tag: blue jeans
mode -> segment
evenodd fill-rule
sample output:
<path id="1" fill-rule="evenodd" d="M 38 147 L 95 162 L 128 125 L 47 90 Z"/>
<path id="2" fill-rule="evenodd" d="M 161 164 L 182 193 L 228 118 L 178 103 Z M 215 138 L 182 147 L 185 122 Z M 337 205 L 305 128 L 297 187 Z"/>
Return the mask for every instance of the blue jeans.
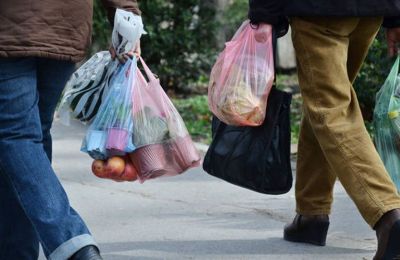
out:
<path id="1" fill-rule="evenodd" d="M 55 108 L 64 86 L 74 68 L 74 64 L 69 62 L 37 58 L 0 58 L 0 259 L 17 259 L 26 260 L 38 258 L 39 248 L 40 243 L 46 256 L 50 259 L 63 260 L 68 258 L 82 247 L 89 245 L 96 245 L 84 222 L 70 205 L 64 190 L 50 165 L 52 155 L 50 130 Z"/>

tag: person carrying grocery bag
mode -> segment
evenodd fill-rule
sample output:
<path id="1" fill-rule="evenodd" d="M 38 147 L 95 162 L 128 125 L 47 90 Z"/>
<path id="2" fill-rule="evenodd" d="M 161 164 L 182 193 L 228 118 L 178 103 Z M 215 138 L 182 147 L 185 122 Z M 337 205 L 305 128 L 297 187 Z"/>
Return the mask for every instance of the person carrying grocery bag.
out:
<path id="1" fill-rule="evenodd" d="M 296 53 L 300 88 L 304 103 L 304 111 L 299 140 L 296 181 L 296 207 L 297 215 L 292 224 L 287 225 L 284 230 L 284 239 L 289 241 L 325 245 L 333 196 L 333 188 L 337 177 L 358 208 L 365 221 L 376 231 L 378 239 L 378 249 L 374 259 L 398 259 L 400 255 L 400 197 L 383 164 L 365 127 L 355 92 L 352 85 L 367 54 L 368 49 L 382 24 L 387 28 L 387 37 L 390 56 L 397 52 L 396 45 L 400 43 L 400 2 L 388 0 L 369 0 L 361 2 L 356 0 L 316 1 L 301 0 L 295 1 L 265 0 L 250 0 L 249 18 L 253 24 L 272 24 L 279 29 L 287 27 L 287 16 L 291 24 L 293 42 Z"/>
<path id="2" fill-rule="evenodd" d="M 79 215 L 70 205 L 66 194 L 51 166 L 52 151 L 50 130 L 55 108 L 64 86 L 74 69 L 76 63 L 82 60 L 90 43 L 93 9 L 92 0 L 76 1 L 37 1 L 17 0 L 0 2 L 0 156 L 0 259 L 38 259 L 40 243 L 47 258 L 56 260 L 73 259 L 102 259 L 97 245 L 84 222 Z M 113 24 L 115 9 L 120 8 L 140 16 L 137 0 L 102 0 L 103 4 L 108 12 L 109 19 Z M 124 53 L 116 57 L 122 62 L 126 61 L 128 54 L 132 57 L 135 46 L 124 43 L 118 51 Z M 111 49 L 111 55 L 115 58 L 117 50 Z M 138 44 L 135 51 L 141 51 Z"/>

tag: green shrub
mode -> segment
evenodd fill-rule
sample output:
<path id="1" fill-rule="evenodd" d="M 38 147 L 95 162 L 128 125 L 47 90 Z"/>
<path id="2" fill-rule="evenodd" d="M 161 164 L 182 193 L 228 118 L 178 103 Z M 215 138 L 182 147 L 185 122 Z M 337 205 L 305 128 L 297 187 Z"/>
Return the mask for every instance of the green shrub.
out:
<path id="1" fill-rule="evenodd" d="M 215 59 L 216 46 L 215 37 L 217 26 L 215 19 L 215 7 L 206 1 L 196 0 L 140 0 L 140 8 L 143 13 L 143 19 L 148 35 L 144 35 L 141 41 L 143 57 L 149 65 L 159 76 L 162 84 L 165 88 L 169 88 L 179 92 L 190 92 L 199 82 L 203 84 L 208 81 L 208 75 L 211 67 Z M 102 49 L 108 49 L 110 41 L 111 30 L 100 1 L 94 1 L 93 44 L 91 54 Z"/>
<path id="2" fill-rule="evenodd" d="M 213 54 L 215 46 L 215 41 L 214 37 L 216 29 L 214 6 L 207 4 L 207 1 L 195 0 L 141 0 L 140 7 L 143 12 L 143 19 L 148 35 L 142 38 L 142 49 L 143 55 L 152 68 L 159 76 L 162 84 L 164 88 L 172 89 L 176 92 L 187 92 L 196 87 L 196 82 L 201 81 L 202 75 L 207 75 L 214 60 Z"/>
<path id="3" fill-rule="evenodd" d="M 101 50 L 106 50 L 109 48 L 111 40 L 111 27 L 108 21 L 106 12 L 102 5 L 100 0 L 94 0 L 93 23 L 92 42 L 93 42 L 91 47 L 90 54 L 91 55 Z"/>
<path id="4" fill-rule="evenodd" d="M 375 104 L 375 97 L 377 92 L 383 84 L 390 70 L 393 63 L 392 59 L 389 59 L 387 55 L 387 48 L 384 30 L 381 30 L 376 38 L 373 43 L 366 59 L 358 76 L 354 84 L 355 91 L 356 91 L 364 119 L 368 122 L 372 121 L 373 117 L 373 111 Z"/>
<path id="5" fill-rule="evenodd" d="M 211 142 L 211 125 L 212 115 L 208 108 L 208 99 L 206 95 L 200 95 L 185 99 L 173 99 L 173 102 L 183 119 L 189 132 L 192 136 L 195 141 L 202 142 L 208 144 Z"/>
<path id="6" fill-rule="evenodd" d="M 229 1 L 228 5 L 227 5 L 225 11 L 224 9 L 220 16 L 221 22 L 221 29 L 224 30 L 227 39 L 231 38 L 242 23 L 243 21 L 247 19 L 248 11 L 248 0 L 235 0 L 233 1 Z"/>

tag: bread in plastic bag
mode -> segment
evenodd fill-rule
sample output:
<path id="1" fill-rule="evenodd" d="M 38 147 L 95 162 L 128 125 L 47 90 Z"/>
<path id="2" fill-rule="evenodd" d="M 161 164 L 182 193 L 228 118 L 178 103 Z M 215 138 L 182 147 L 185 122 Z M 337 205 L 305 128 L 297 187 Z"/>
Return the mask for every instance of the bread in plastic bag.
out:
<path id="1" fill-rule="evenodd" d="M 262 25 L 267 27 L 265 41 L 257 41 L 255 35 L 258 30 L 253 28 L 247 20 L 241 26 L 231 41 L 226 43 L 225 49 L 219 56 L 211 72 L 208 94 L 210 111 L 222 121 L 230 125 L 241 125 L 256 126 L 261 125 L 265 117 L 267 104 L 268 95 L 271 89 L 274 78 L 273 43 L 272 45 L 272 27 L 269 25 Z"/>

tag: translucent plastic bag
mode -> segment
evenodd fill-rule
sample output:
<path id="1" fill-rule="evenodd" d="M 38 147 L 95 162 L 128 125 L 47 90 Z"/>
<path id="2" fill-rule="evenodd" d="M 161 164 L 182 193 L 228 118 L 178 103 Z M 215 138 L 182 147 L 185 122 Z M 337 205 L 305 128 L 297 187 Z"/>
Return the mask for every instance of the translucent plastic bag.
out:
<path id="1" fill-rule="evenodd" d="M 253 28 L 247 20 L 241 26 L 231 41 L 226 43 L 226 47 L 219 57 L 211 72 L 208 94 L 210 110 L 223 122 L 230 125 L 241 125 L 256 126 L 261 125 L 265 118 L 268 95 L 271 89 L 274 78 L 274 69 L 272 35 L 272 27 L 268 25 L 265 37 L 261 40 L 256 40 L 255 34 L 258 30 Z"/>
<path id="2" fill-rule="evenodd" d="M 64 91 L 58 111 L 58 114 L 64 124 L 69 124 L 71 113 L 73 118 L 77 119 L 85 123 L 91 121 L 96 114 L 101 104 L 108 92 L 109 86 L 109 82 L 115 70 L 118 65 L 118 61 L 112 61 L 108 51 L 103 51 L 95 54 L 76 71 L 73 74 L 68 82 Z"/>
<path id="3" fill-rule="evenodd" d="M 118 65 L 118 60 L 112 61 L 108 51 L 103 51 L 95 54 L 74 73 L 68 83 L 64 92 L 63 97 L 58 110 L 58 114 L 64 124 L 68 125 L 72 113 L 72 117 L 85 123 L 91 121 L 97 113 L 102 102 L 108 94 L 109 86 L 109 82 Z M 117 55 L 128 52 L 133 49 L 139 40 L 142 34 L 146 33 L 143 28 L 143 23 L 141 17 L 125 10 L 117 9 L 114 18 L 114 25 L 112 35 L 112 43 Z"/>
<path id="4" fill-rule="evenodd" d="M 114 49 L 115 47 L 116 54 L 120 54 L 128 52 L 133 49 L 139 40 L 142 34 L 146 34 L 143 28 L 143 24 L 141 16 L 136 15 L 131 12 L 120 9 L 116 9 L 116 13 L 115 13 L 113 30 L 112 35 L 112 42 Z"/>
<path id="5" fill-rule="evenodd" d="M 156 79 L 142 59 L 139 60 L 143 66 L 149 82 L 145 78 L 141 72 L 137 69 L 137 81 L 134 87 L 133 94 L 133 142 L 136 148 L 135 152 L 128 154 L 138 172 L 139 181 L 144 182 L 145 180 L 163 176 L 172 176 L 182 173 L 191 167 L 200 166 L 200 157 L 194 145 L 182 119 L 178 112 L 160 85 L 159 80 Z"/>
<path id="6" fill-rule="evenodd" d="M 128 60 L 124 65 L 120 64 L 111 81 L 109 93 L 104 101 L 100 106 L 99 111 L 88 130 L 83 142 L 81 150 L 89 154 L 94 159 L 104 160 L 112 156 L 121 155 L 134 151 L 135 147 L 132 142 L 133 138 L 132 101 L 132 95 L 133 87 L 136 83 L 137 62 L 135 58 Z"/>
<path id="7" fill-rule="evenodd" d="M 398 74 L 399 72 L 399 59 L 398 57 L 391 71 L 384 84 L 376 95 L 376 103 L 374 111 L 374 130 L 375 142 L 378 152 L 384 163 L 386 168 L 397 187 L 400 191 L 400 116 L 400 82 Z"/>

